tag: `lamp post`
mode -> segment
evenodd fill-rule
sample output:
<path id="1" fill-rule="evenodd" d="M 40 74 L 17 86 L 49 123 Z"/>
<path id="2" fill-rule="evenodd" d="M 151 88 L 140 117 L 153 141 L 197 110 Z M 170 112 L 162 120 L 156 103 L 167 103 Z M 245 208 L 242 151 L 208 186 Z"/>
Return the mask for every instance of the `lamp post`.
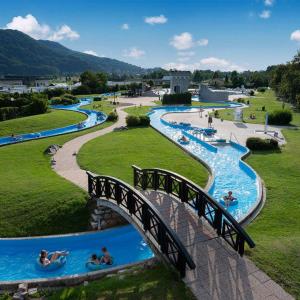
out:
<path id="1" fill-rule="evenodd" d="M 199 111 L 199 115 L 201 119 L 202 118 L 202 114 L 204 110 L 204 109 L 200 107 Z"/>

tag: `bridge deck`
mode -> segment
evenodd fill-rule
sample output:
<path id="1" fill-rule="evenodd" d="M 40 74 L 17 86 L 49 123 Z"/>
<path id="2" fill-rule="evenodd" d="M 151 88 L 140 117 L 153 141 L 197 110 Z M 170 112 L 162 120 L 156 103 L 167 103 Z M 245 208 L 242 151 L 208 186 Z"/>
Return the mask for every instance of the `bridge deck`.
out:
<path id="1" fill-rule="evenodd" d="M 202 300 L 211 299 L 224 299 L 228 300 L 247 299 L 251 300 L 258 299 L 294 299 L 289 295 L 283 289 L 255 266 L 251 261 L 246 258 L 242 258 L 235 252 L 229 248 L 225 242 L 215 234 L 215 232 L 188 207 L 174 198 L 166 194 L 153 191 L 146 191 L 142 192 L 156 207 L 162 215 L 164 219 L 178 235 L 180 239 L 191 255 L 196 265 L 196 270 L 187 270 L 186 276 L 184 280 L 191 289 L 197 298 Z"/>

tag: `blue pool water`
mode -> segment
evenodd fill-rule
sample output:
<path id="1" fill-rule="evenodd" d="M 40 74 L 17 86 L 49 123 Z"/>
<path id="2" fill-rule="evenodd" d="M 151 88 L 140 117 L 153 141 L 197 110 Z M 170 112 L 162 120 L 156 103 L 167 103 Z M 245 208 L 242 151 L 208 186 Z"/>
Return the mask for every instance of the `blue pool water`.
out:
<path id="1" fill-rule="evenodd" d="M 257 177 L 254 171 L 245 163 L 240 158 L 248 151 L 247 148 L 237 144 L 225 144 L 221 146 L 211 147 L 208 143 L 191 138 L 189 145 L 180 145 L 188 151 L 209 165 L 212 170 L 214 176 L 214 180 L 209 190 L 209 194 L 219 202 L 230 189 L 238 200 L 238 204 L 228 208 L 228 211 L 233 215 L 236 220 L 240 221 L 245 218 L 256 205 L 259 192 L 259 185 Z M 161 119 L 163 114 L 171 112 L 185 112 L 198 111 L 198 108 L 174 107 L 168 107 L 164 108 L 155 108 L 150 115 L 151 125 L 162 133 L 176 142 L 181 137 L 183 133 L 187 134 L 186 131 L 178 128 Z"/>
<path id="2" fill-rule="evenodd" d="M 63 105 L 59 105 L 51 106 L 51 108 L 56 109 L 67 110 L 71 111 L 84 113 L 87 117 L 81 124 L 74 124 L 69 126 L 47 130 L 39 132 L 24 134 L 19 135 L 14 137 L 0 137 L 0 146 L 31 140 L 36 139 L 54 136 L 79 131 L 89 128 L 102 123 L 106 120 L 107 116 L 101 112 L 91 110 L 81 109 L 80 107 L 91 103 L 91 99 L 81 99 L 80 103 L 72 105 L 65 106 Z"/>
<path id="3" fill-rule="evenodd" d="M 90 271 L 86 268 L 85 264 L 90 255 L 94 253 L 100 254 L 101 247 L 106 246 L 114 258 L 114 262 L 113 267 L 141 261 L 153 257 L 154 255 L 151 250 L 131 224 L 120 227 L 98 232 L 74 235 L 21 239 L 0 239 L 0 281 L 6 281 L 25 280 L 41 278 L 49 278 L 53 277 L 87 273 Z M 52 271 L 43 271 L 38 268 L 36 264 L 37 257 L 42 248 L 50 251 L 61 250 L 69 250 L 70 254 L 67 259 L 67 263 L 60 269 Z"/>

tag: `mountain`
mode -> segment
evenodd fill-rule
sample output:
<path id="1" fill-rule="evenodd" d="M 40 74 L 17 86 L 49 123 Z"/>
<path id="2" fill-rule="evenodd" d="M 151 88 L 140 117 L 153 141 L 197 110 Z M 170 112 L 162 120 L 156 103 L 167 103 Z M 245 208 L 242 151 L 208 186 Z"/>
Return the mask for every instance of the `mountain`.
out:
<path id="1" fill-rule="evenodd" d="M 113 59 L 103 57 L 99 57 L 71 50 L 58 43 L 46 40 L 36 40 L 21 32 L 16 30 L 4 30 L 0 29 L 0 75 L 38 76 L 68 74 L 77 74 L 87 70 L 121 74 L 145 74 L 147 70 L 137 66 Z"/>

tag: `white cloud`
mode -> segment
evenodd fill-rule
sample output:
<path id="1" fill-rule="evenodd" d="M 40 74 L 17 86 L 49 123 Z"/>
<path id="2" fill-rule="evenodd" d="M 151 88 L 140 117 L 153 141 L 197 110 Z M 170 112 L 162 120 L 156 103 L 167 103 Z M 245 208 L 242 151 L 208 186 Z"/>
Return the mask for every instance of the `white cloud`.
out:
<path id="1" fill-rule="evenodd" d="M 92 50 L 87 50 L 83 52 L 86 54 L 87 54 L 95 56 L 100 56 L 97 54 L 98 53 Z"/>
<path id="2" fill-rule="evenodd" d="M 198 41 L 194 41 L 192 34 L 188 32 L 184 32 L 178 35 L 174 35 L 170 42 L 170 46 L 171 45 L 177 49 L 180 50 L 186 50 L 196 46 L 207 46 L 208 44 L 208 39 L 201 39 Z"/>
<path id="3" fill-rule="evenodd" d="M 170 43 L 172 46 L 179 50 L 184 50 L 192 48 L 194 44 L 192 35 L 188 32 L 185 32 L 179 35 L 174 35 Z"/>
<path id="4" fill-rule="evenodd" d="M 145 51 L 139 49 L 135 47 L 132 47 L 132 48 L 124 50 L 123 51 L 123 56 L 126 57 L 136 58 L 137 59 L 145 55 Z"/>
<path id="5" fill-rule="evenodd" d="M 201 40 L 197 41 L 197 45 L 202 46 L 207 46 L 208 44 L 208 39 L 199 39 Z"/>
<path id="6" fill-rule="evenodd" d="M 80 36 L 77 32 L 72 30 L 68 25 L 62 25 L 61 27 L 50 36 L 49 37 L 48 39 L 54 41 L 60 41 L 65 39 L 74 40 L 78 39 Z"/>
<path id="7" fill-rule="evenodd" d="M 124 30 L 129 30 L 129 24 L 125 23 L 123 25 L 122 23 L 121 29 Z"/>
<path id="8" fill-rule="evenodd" d="M 209 57 L 200 60 L 200 64 L 207 67 L 211 68 L 213 70 L 232 71 L 234 70 L 239 71 L 244 71 L 244 68 L 225 59 L 213 57 Z"/>
<path id="9" fill-rule="evenodd" d="M 296 30 L 295 31 L 291 33 L 290 39 L 294 41 L 300 42 L 300 29 Z"/>
<path id="10" fill-rule="evenodd" d="M 271 11 L 269 10 L 263 10 L 259 16 L 259 17 L 263 19 L 267 19 L 271 17 Z"/>
<path id="11" fill-rule="evenodd" d="M 206 65 L 212 67 L 224 67 L 229 65 L 229 62 L 227 60 L 214 57 L 207 57 L 209 58 L 205 58 L 200 61 L 202 63 L 200 64 Z"/>
<path id="12" fill-rule="evenodd" d="M 39 39 L 47 38 L 50 32 L 50 28 L 49 26 L 44 24 L 40 24 L 35 17 L 30 14 L 28 14 L 24 17 L 20 16 L 15 17 L 7 24 L 5 28 L 8 29 L 18 30 L 32 37 L 32 38 Z"/>
<path id="13" fill-rule="evenodd" d="M 63 25 L 56 30 L 52 30 L 49 25 L 44 24 L 40 24 L 36 18 L 32 14 L 27 14 L 25 17 L 19 16 L 14 17 L 6 26 L 5 29 L 11 29 L 18 30 L 30 36 L 35 39 L 48 39 L 54 41 L 59 41 L 65 39 L 74 40 L 80 37 L 78 33 L 74 31 L 67 25 Z"/>
<path id="14" fill-rule="evenodd" d="M 144 21 L 146 21 L 144 22 L 151 25 L 160 24 L 165 24 L 168 20 L 164 15 L 161 15 L 157 16 L 145 17 Z"/>
<path id="15" fill-rule="evenodd" d="M 170 63 L 168 63 L 163 66 L 163 68 L 167 70 L 174 69 L 182 71 L 188 70 L 192 70 L 194 69 L 190 67 L 193 65 L 186 64 L 179 62 L 180 63 L 172 62 Z"/>
<path id="16" fill-rule="evenodd" d="M 264 0 L 264 4 L 267 6 L 272 6 L 274 4 L 275 0 Z"/>
<path id="17" fill-rule="evenodd" d="M 207 69 L 216 70 L 227 71 L 231 71 L 235 70 L 241 72 L 245 70 L 243 67 L 221 58 L 211 57 L 207 57 L 209 58 L 204 58 L 202 59 L 198 62 L 188 64 L 183 61 L 176 62 L 172 62 L 165 65 L 164 68 L 168 69 L 187 70 L 194 71 L 192 70 L 199 69 Z"/>

